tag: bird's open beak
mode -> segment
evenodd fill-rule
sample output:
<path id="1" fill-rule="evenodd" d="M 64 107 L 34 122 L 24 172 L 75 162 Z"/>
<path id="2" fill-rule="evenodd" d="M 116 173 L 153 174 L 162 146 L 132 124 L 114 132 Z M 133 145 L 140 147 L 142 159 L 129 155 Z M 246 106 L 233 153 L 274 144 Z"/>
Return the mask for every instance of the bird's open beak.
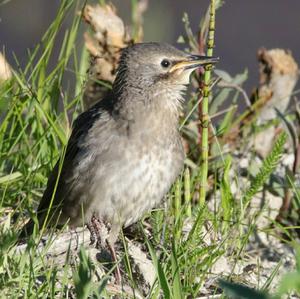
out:
<path id="1" fill-rule="evenodd" d="M 180 69 L 184 70 L 185 69 L 195 69 L 201 66 L 202 66 L 210 64 L 214 64 L 218 62 L 219 60 L 219 58 L 218 57 L 214 57 L 195 55 L 188 55 L 186 59 L 182 60 L 179 61 L 174 64 L 170 70 L 170 72 L 176 71 L 176 70 Z"/>

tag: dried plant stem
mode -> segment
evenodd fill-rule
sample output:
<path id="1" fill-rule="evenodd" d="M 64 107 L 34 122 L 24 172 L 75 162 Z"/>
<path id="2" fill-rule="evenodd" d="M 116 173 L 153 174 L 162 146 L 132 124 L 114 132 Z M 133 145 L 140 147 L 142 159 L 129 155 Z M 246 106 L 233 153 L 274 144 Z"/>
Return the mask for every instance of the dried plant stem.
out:
<path id="1" fill-rule="evenodd" d="M 201 124 L 202 128 L 201 143 L 201 155 L 200 178 L 200 196 L 199 201 L 201 208 L 204 204 L 206 195 L 207 187 L 208 165 L 208 154 L 209 150 L 208 145 L 208 129 L 209 125 L 208 106 L 209 97 L 210 91 L 211 71 L 212 65 L 207 65 L 205 70 L 204 79 L 203 97 L 202 104 L 202 111 Z M 209 29 L 207 43 L 207 56 L 212 56 L 213 54 L 214 43 L 215 21 L 215 0 L 210 0 L 210 14 Z"/>

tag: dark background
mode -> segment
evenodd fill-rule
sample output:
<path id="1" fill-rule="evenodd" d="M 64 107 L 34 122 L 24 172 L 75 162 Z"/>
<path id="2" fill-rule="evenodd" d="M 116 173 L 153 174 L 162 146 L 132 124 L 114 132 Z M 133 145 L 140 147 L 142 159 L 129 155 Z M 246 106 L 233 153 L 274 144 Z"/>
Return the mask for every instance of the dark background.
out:
<path id="1" fill-rule="evenodd" d="M 272 48 L 278 47 L 290 49 L 298 62 L 300 61 L 300 1 L 292 0 L 229 0 L 217 11 L 216 22 L 216 45 L 215 54 L 221 57 L 221 61 L 218 67 L 227 71 L 232 75 L 242 72 L 246 67 L 249 71 L 249 78 L 245 86 L 248 91 L 257 84 L 258 76 L 258 70 L 256 56 L 257 49 L 261 47 Z M 0 0 L 0 44 L 1 50 L 5 49 L 6 56 L 10 64 L 15 68 L 16 64 L 13 55 L 13 51 L 20 62 L 21 66 L 25 65 L 27 61 L 26 49 L 34 47 L 39 41 L 56 14 L 60 0 L 14 0 L 7 1 Z M 188 13 L 193 30 L 196 32 L 201 17 L 209 4 L 209 0 L 192 0 L 178 1 L 170 0 L 158 1 L 150 0 L 148 9 L 145 15 L 145 41 L 165 41 L 175 45 L 179 35 L 184 33 L 182 18 L 184 12 Z M 130 0 L 125 0 L 112 1 L 118 9 L 120 15 L 130 24 Z M 68 27 L 68 21 L 65 21 L 64 27 Z"/>

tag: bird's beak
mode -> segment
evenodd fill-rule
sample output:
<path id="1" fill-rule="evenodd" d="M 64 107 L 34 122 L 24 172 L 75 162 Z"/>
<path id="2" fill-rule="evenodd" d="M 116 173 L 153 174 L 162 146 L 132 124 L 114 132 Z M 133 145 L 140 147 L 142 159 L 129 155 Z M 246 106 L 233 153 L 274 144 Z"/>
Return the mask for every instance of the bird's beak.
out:
<path id="1" fill-rule="evenodd" d="M 174 64 L 170 70 L 170 72 L 172 72 L 181 69 L 181 70 L 190 69 L 195 69 L 201 66 L 207 65 L 210 64 L 214 64 L 218 62 L 219 60 L 219 58 L 218 57 L 214 57 L 195 55 L 188 55 L 186 59 L 178 61 Z"/>

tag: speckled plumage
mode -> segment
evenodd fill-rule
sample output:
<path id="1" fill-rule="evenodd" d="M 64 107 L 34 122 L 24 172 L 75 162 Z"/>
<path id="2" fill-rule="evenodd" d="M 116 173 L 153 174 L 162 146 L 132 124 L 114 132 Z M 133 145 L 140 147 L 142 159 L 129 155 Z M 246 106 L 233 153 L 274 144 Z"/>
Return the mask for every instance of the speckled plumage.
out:
<path id="1" fill-rule="evenodd" d="M 62 165 L 58 162 L 50 176 L 47 186 L 37 212 L 40 224 L 44 223 L 46 212 L 49 208 L 54 188 L 57 182 L 57 186 L 49 216 L 48 222 L 52 224 L 64 224 L 69 221 L 70 226 L 80 226 L 89 222 L 93 216 L 111 224 L 111 230 L 109 236 L 110 244 L 114 243 L 122 226 L 127 226 L 137 221 L 145 213 L 160 203 L 183 168 L 184 154 L 183 148 L 178 130 L 178 120 L 182 102 L 182 94 L 189 79 L 192 68 L 183 68 L 171 72 L 172 64 L 168 70 L 162 67 L 161 63 L 162 59 L 168 59 L 174 65 L 190 56 L 166 44 L 147 43 L 138 44 L 124 50 L 121 57 L 118 73 L 111 92 L 107 98 L 101 100 L 94 106 L 79 116 L 75 122 Z M 61 169 L 59 179 L 57 180 L 59 169 Z"/>

